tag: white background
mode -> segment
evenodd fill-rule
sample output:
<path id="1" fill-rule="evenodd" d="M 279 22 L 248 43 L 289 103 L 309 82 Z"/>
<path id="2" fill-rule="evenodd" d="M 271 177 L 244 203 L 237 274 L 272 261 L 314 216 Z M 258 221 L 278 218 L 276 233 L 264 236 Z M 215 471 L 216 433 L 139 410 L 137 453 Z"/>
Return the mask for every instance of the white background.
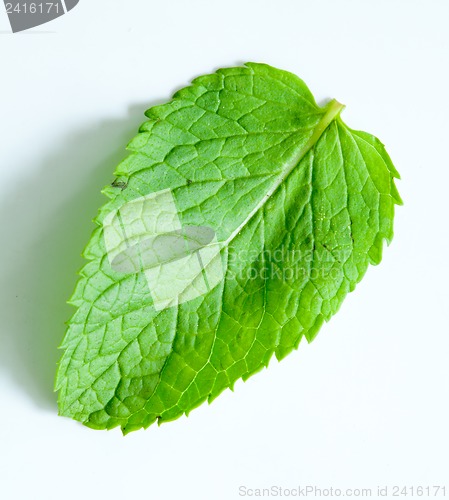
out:
<path id="1" fill-rule="evenodd" d="M 6 14 L 0 9 L 0 494 L 1 500 L 105 499 L 239 499 L 239 487 L 259 488 L 277 485 L 288 488 L 310 485 L 339 488 L 372 487 L 374 498 L 378 485 L 445 485 L 449 497 L 449 428 L 448 227 L 449 3 L 445 1 L 285 1 L 212 1 L 82 0 L 75 9 L 58 20 L 23 34 L 9 34 Z M 375 133 L 385 144 L 404 180 L 397 184 L 406 205 L 397 209 L 394 240 L 379 267 L 370 269 L 362 283 L 311 345 L 304 344 L 280 364 L 273 360 L 269 368 L 192 413 L 190 417 L 123 437 L 118 429 L 110 432 L 92 431 L 71 420 L 58 417 L 52 384 L 65 322 L 73 311 L 66 304 L 83 261 L 79 255 L 94 226 L 89 222 L 105 199 L 99 190 L 112 180 L 112 173 L 150 105 L 168 100 L 174 90 L 185 85 L 195 76 L 248 60 L 264 62 L 296 73 L 304 79 L 321 103 L 332 96 L 347 105 L 343 118 L 352 127 Z"/>

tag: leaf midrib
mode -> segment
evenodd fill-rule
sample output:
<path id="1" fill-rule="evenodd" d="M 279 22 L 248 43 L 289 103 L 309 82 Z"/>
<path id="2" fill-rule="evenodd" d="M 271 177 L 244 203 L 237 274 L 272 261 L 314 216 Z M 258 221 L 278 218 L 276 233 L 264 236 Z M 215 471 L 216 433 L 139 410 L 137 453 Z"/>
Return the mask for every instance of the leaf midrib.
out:
<path id="1" fill-rule="evenodd" d="M 226 249 L 229 245 L 238 235 L 243 229 L 259 211 L 272 197 L 278 189 L 285 181 L 305 156 L 316 144 L 329 125 L 337 118 L 345 106 L 334 99 L 327 104 L 325 113 L 316 126 L 311 136 L 305 145 L 299 148 L 286 164 L 282 172 L 278 178 L 259 202 L 241 223 L 221 245 L 221 250 Z M 145 405 L 144 409 L 155 392 L 156 388 L 159 386 L 166 362 L 160 372 L 158 382 L 149 399 Z M 208 359 L 203 366 L 204 367 L 210 359 L 213 351 L 213 345 Z M 66 409 L 70 409 L 76 401 L 76 398 Z M 116 361 L 117 362 L 121 354 L 120 352 Z"/>
<path id="2" fill-rule="evenodd" d="M 306 155 L 314 146 L 328 127 L 339 115 L 345 106 L 334 99 L 329 102 L 325 113 L 315 128 L 314 132 L 305 145 L 301 148 L 292 157 L 277 180 L 262 199 L 239 226 L 234 231 L 222 244 L 220 251 L 225 250 L 233 240 L 259 211 L 274 194 Z M 161 383 L 164 370 L 171 355 L 171 352 L 166 360 L 160 372 L 159 379 L 150 396 L 142 409 L 149 415 L 149 413 L 146 408 Z M 211 361 L 217 336 L 215 330 L 212 345 L 207 359 L 197 373 L 197 376 Z M 183 392 L 181 396 L 186 393 L 195 380 L 196 376 L 190 381 L 187 388 Z M 164 411 L 170 411 L 175 405 L 174 405 Z M 224 285 L 222 292 L 224 294 Z M 219 310 L 221 315 L 222 309 Z"/>
<path id="3" fill-rule="evenodd" d="M 279 187 L 283 184 L 296 167 L 310 150 L 313 148 L 329 125 L 337 118 L 345 106 L 334 99 L 327 104 L 325 113 L 315 128 L 313 133 L 305 145 L 296 152 L 287 163 L 283 171 L 276 181 L 255 207 L 247 216 L 242 223 L 238 225 L 228 238 L 222 243 L 222 247 L 227 247 L 275 193 Z"/>

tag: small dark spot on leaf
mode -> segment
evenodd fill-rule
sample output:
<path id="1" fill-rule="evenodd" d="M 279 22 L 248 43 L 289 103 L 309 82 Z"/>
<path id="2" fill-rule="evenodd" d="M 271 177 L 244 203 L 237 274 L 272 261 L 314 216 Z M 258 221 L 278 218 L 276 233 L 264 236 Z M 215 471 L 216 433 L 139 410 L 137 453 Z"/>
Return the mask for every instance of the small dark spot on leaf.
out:
<path id="1" fill-rule="evenodd" d="M 128 184 L 127 183 L 123 181 L 118 181 L 120 180 L 116 179 L 111 183 L 111 186 L 119 188 L 122 190 L 126 189 Z"/>
<path id="2" fill-rule="evenodd" d="M 193 184 L 191 183 L 194 182 L 190 179 L 186 179 L 186 181 L 187 185 Z"/>

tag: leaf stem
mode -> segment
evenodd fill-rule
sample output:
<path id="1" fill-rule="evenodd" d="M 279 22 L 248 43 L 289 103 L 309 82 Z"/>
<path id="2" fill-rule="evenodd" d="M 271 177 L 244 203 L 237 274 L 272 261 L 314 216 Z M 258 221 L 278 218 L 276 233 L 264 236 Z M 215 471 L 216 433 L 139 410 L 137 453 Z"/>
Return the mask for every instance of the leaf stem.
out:
<path id="1" fill-rule="evenodd" d="M 325 106 L 326 112 L 316 127 L 306 146 L 307 151 L 316 143 L 323 133 L 333 120 L 335 120 L 344 109 L 345 105 L 342 104 L 335 99 L 333 99 Z"/>

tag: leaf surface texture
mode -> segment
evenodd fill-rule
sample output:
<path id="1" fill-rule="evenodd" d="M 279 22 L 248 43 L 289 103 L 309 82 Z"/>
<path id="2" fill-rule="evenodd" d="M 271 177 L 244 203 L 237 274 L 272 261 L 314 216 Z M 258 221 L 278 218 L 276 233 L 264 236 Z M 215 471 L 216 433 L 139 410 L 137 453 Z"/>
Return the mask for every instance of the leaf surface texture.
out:
<path id="1" fill-rule="evenodd" d="M 146 111 L 147 119 L 128 146 L 130 154 L 116 169 L 117 180 L 103 191 L 110 199 L 99 211 L 96 228 L 84 253 L 87 260 L 71 301 L 77 309 L 69 323 L 57 376 L 60 412 L 98 430 L 120 426 L 125 433 L 186 414 L 206 400 L 213 400 L 225 389 L 267 366 L 273 354 L 280 360 L 297 347 L 303 336 L 310 342 L 362 278 L 369 264 L 379 264 L 384 240 L 392 241 L 394 205 L 401 203 L 393 180 L 399 176 L 381 142 L 370 134 L 349 129 L 339 117 L 343 107 L 336 100 L 320 108 L 302 80 L 291 74 L 263 64 L 249 63 L 241 67 L 229 68 L 195 79 L 190 86 L 178 91 L 171 102 Z M 144 272 L 120 273 L 111 264 L 105 242 L 105 221 L 109 213 L 141 197 L 168 190 L 172 194 L 181 226 L 213 227 L 219 247 L 218 258 L 224 276 L 206 292 L 191 300 L 158 309 Z"/>

